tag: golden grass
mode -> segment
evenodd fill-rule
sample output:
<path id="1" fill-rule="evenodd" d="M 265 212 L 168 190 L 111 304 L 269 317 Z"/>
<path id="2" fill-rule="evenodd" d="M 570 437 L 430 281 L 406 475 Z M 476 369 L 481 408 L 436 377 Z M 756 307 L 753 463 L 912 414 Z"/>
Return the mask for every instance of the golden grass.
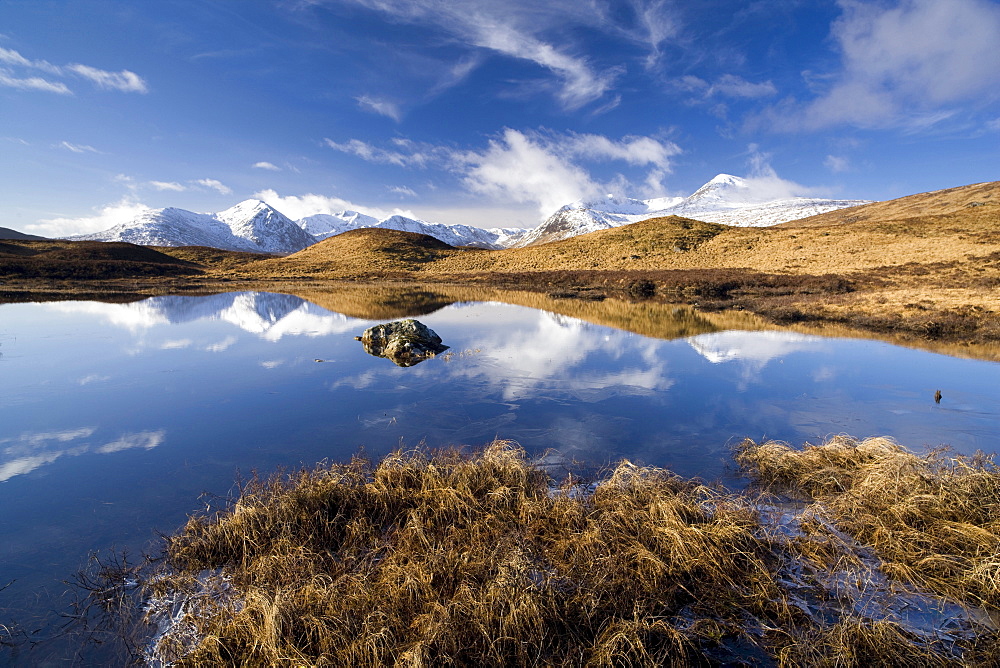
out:
<path id="1" fill-rule="evenodd" d="M 794 490 L 817 502 L 840 530 L 873 547 L 883 562 L 882 570 L 898 579 L 916 583 L 954 599 L 965 600 L 995 609 L 1000 608 L 1000 471 L 989 456 L 963 457 L 941 450 L 922 457 L 885 438 L 875 438 L 859 441 L 840 435 L 821 445 L 808 445 L 800 450 L 778 442 L 755 443 L 747 440 L 737 449 L 736 460 L 768 486 Z"/>
<path id="2" fill-rule="evenodd" d="M 545 473 L 527 463 L 523 450 L 498 442 L 473 458 L 454 451 L 396 453 L 375 466 L 361 459 L 251 484 L 228 512 L 217 518 L 196 517 L 168 543 L 168 560 L 175 574 L 155 581 L 159 590 L 193 580 L 195 574 L 220 568 L 239 596 L 219 597 L 192 619 L 200 642 L 177 655 L 178 665 L 523 665 L 656 665 L 674 662 L 696 664 L 724 639 L 740 636 L 746 611 L 778 624 L 791 613 L 780 603 L 772 572 L 775 560 L 757 536 L 758 522 L 749 503 L 661 471 L 622 464 L 589 495 L 568 486 L 554 492 Z"/>
<path id="3" fill-rule="evenodd" d="M 898 220 L 917 217 L 956 214 L 965 214 L 978 211 L 996 213 L 996 207 L 1000 206 L 1000 189 L 997 182 L 985 182 L 913 195 L 884 202 L 875 202 L 865 205 L 838 210 L 782 224 L 781 227 L 821 226 L 860 222 Z"/>
<path id="4" fill-rule="evenodd" d="M 795 537 L 762 520 L 760 499 L 680 478 L 666 470 L 620 463 L 596 483 L 585 485 L 571 477 L 558 487 L 512 443 L 497 442 L 476 453 L 457 450 L 395 452 L 377 464 L 361 459 L 250 481 L 226 510 L 214 515 L 196 515 L 166 544 L 166 560 L 145 586 L 153 594 L 149 621 L 159 623 L 174 611 L 172 625 L 154 641 L 153 657 L 177 665 L 478 665 L 579 666 L 668 665 L 893 666 L 982 665 L 999 658 L 995 628 L 966 626 L 928 636 L 889 618 L 856 614 L 850 602 L 830 603 L 845 591 L 825 585 L 820 574 L 841 572 L 859 562 L 858 548 L 806 519 Z M 987 558 L 973 564 L 967 552 L 989 553 L 996 471 L 986 461 L 917 457 L 882 439 L 858 443 L 842 438 L 798 453 L 778 444 L 743 443 L 738 456 L 764 483 L 794 485 L 818 499 L 813 514 L 834 514 L 843 530 L 869 537 L 892 578 L 916 579 L 961 600 L 995 604 L 995 571 Z M 914 500 L 884 481 L 871 503 L 873 476 L 913 488 Z M 906 566 L 890 557 L 895 549 L 914 554 L 913 543 L 926 549 Z M 850 505 L 842 499 L 854 489 L 858 496 Z"/>

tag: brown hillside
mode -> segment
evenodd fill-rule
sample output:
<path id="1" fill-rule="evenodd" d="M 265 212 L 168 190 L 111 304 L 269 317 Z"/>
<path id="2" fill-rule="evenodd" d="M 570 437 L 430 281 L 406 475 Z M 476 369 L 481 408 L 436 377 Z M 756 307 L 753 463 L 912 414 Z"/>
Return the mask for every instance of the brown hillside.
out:
<path id="1" fill-rule="evenodd" d="M 0 249 L 0 275 L 21 278 L 92 279 L 119 278 L 137 276 L 162 276 L 201 273 L 198 266 L 147 247 L 119 242 L 68 241 L 62 240 L 30 241 L 15 240 L 3 243 Z"/>
<path id="2" fill-rule="evenodd" d="M 43 240 L 45 237 L 23 233 L 13 229 L 4 227 L 0 227 L 0 239 L 7 240 Z"/>
<path id="3" fill-rule="evenodd" d="M 203 246 L 161 247 L 153 247 L 155 250 L 173 258 L 205 267 L 217 269 L 229 269 L 255 261 L 272 258 L 275 256 L 268 254 L 226 250 Z"/>
<path id="4" fill-rule="evenodd" d="M 18 256 L 22 257 L 35 255 L 36 251 L 21 245 L 9 243 L 0 242 L 0 258 L 7 257 L 13 257 Z"/>
<path id="5" fill-rule="evenodd" d="M 1000 206 L 989 204 L 947 214 L 909 219 L 902 223 L 882 220 L 856 221 L 850 225 L 751 228 L 733 227 L 675 217 L 653 219 L 546 244 L 495 251 L 454 248 L 424 235 L 380 229 L 361 229 L 338 235 L 290 256 L 250 263 L 239 271 L 242 276 L 338 278 L 368 276 L 425 276 L 566 271 L 644 271 L 714 269 L 743 269 L 761 272 L 820 275 L 879 272 L 915 264 L 955 267 L 961 265 L 994 273 L 992 254 L 1000 252 Z"/>
<path id="6" fill-rule="evenodd" d="M 363 228 L 336 235 L 287 257 L 264 260 L 247 265 L 246 270 L 253 275 L 270 274 L 285 276 L 297 274 L 311 275 L 320 274 L 334 274 L 340 277 L 420 271 L 433 264 L 452 255 L 474 254 L 480 252 L 472 249 L 457 249 L 429 236 L 407 232 L 377 228 Z"/>
<path id="7" fill-rule="evenodd" d="M 825 213 L 781 224 L 780 227 L 806 227 L 832 225 L 847 223 L 884 221 L 921 217 L 968 213 L 975 209 L 980 208 L 996 212 L 1000 207 L 1000 181 L 975 184 L 913 195 L 883 202 L 878 202 Z"/>

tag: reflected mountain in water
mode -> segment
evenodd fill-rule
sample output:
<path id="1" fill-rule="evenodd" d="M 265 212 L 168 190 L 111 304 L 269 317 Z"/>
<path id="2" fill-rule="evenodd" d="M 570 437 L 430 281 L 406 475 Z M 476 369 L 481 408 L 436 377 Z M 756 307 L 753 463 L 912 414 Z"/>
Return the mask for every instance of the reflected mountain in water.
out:
<path id="1" fill-rule="evenodd" d="M 687 339 L 690 346 L 711 363 L 716 364 L 731 362 L 740 362 L 746 366 L 759 370 L 772 360 L 799 351 L 814 349 L 822 345 L 819 337 L 789 332 L 774 331 L 762 332 L 726 331 L 695 336 Z"/>
<path id="2" fill-rule="evenodd" d="M 243 292 L 203 296 L 160 296 L 125 304 L 110 304 L 98 302 L 66 302 L 45 304 L 48 308 L 65 313 L 87 313 L 102 318 L 108 323 L 135 331 L 166 324 L 181 324 L 204 320 L 216 320 L 228 322 L 249 333 L 256 334 L 267 340 L 276 341 L 287 335 L 316 336 L 345 332 L 351 328 L 352 319 L 338 313 L 333 313 L 302 298 L 293 295 L 263 292 Z"/>
<path id="3" fill-rule="evenodd" d="M 300 295 L 263 292 L 245 292 L 198 296 L 159 296 L 124 304 L 97 302 L 68 302 L 46 303 L 47 308 L 65 313 L 86 313 L 134 332 L 166 324 L 181 324 L 204 320 L 224 321 L 267 340 L 276 341 L 286 335 L 315 336 L 347 332 L 355 319 L 376 320 L 422 316 L 456 303 L 497 302 L 544 310 L 556 317 L 610 327 L 662 339 L 675 339 L 740 327 L 744 329 L 760 329 L 760 320 L 741 314 L 705 314 L 688 307 L 666 304 L 621 302 L 616 300 L 598 302 L 553 299 L 541 294 L 458 288 L 442 293 L 417 288 L 401 289 L 352 286 L 331 290 L 304 292 Z"/>

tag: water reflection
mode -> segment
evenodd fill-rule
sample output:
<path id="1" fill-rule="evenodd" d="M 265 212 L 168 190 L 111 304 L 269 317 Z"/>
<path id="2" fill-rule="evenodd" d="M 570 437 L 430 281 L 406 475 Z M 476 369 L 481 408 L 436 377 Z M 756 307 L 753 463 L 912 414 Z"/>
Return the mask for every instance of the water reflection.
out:
<path id="1" fill-rule="evenodd" d="M 912 447 L 950 443 L 963 452 L 1000 449 L 1000 366 L 858 340 L 828 339 L 791 332 L 756 331 L 753 318 L 647 304 L 556 304 L 561 313 L 494 302 L 452 302 L 428 293 L 414 293 L 415 313 L 406 312 L 406 299 L 387 290 L 365 293 L 360 289 L 321 298 L 328 309 L 300 296 L 246 293 L 193 297 L 159 297 L 127 304 L 88 302 L 0 305 L 0 478 L 0 575 L 17 582 L 3 593 L 0 608 L 54 606 L 38 592 L 68 577 L 92 549 L 115 545 L 140 548 L 160 530 L 169 532 L 180 526 L 203 492 L 226 495 L 237 473 L 348 458 L 361 447 L 373 458 L 401 445 L 483 444 L 497 437 L 514 439 L 536 454 L 552 448 L 551 461 L 575 459 L 598 465 L 624 457 L 711 479 L 727 475 L 730 442 L 747 436 L 801 442 L 843 432 L 859 437 L 887 434 Z M 368 355 L 353 338 L 378 321 L 418 314 L 452 349 L 415 367 L 401 368 Z"/>
<path id="2" fill-rule="evenodd" d="M 113 440 L 102 444 L 93 442 L 92 438 L 97 430 L 95 426 L 61 431 L 28 433 L 12 438 L 0 438 L 0 483 L 18 475 L 28 474 L 43 465 L 51 463 L 64 456 L 75 456 L 90 452 L 104 454 L 116 453 L 124 450 L 137 449 L 149 450 L 162 444 L 166 437 L 166 430 L 125 433 Z"/>
<path id="3" fill-rule="evenodd" d="M 95 302 L 64 302 L 43 304 L 44 308 L 67 314 L 85 314 L 102 319 L 106 323 L 137 333 L 164 324 L 178 325 L 205 320 L 229 323 L 245 332 L 258 335 L 265 340 L 276 342 L 287 336 L 323 336 L 348 331 L 353 325 L 354 320 L 338 313 L 332 313 L 297 296 L 269 293 L 228 293 L 201 297 L 172 296 L 156 297 L 128 304 L 111 304 Z M 222 352 L 237 341 L 233 336 L 206 347 L 214 352 Z M 187 348 L 193 343 L 188 339 L 177 339 L 161 344 L 168 347 Z"/>

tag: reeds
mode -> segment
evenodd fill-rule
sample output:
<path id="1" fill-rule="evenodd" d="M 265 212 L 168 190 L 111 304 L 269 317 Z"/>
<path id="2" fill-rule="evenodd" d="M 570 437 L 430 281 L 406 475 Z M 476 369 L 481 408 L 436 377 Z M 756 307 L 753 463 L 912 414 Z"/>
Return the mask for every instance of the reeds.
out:
<path id="1" fill-rule="evenodd" d="M 230 509 L 216 518 L 196 517 L 167 544 L 170 572 L 150 585 L 161 596 L 172 590 L 200 591 L 200 602 L 183 621 L 189 643 L 168 632 L 158 640 L 157 655 L 184 665 L 227 664 L 443 665 L 629 665 L 680 662 L 697 664 L 742 634 L 747 613 L 780 624 L 789 611 L 780 604 L 773 574 L 777 561 L 759 537 L 756 514 L 746 501 L 679 478 L 665 471 L 622 464 L 590 494 L 574 486 L 553 489 L 546 474 L 528 463 L 521 448 L 497 442 L 475 456 L 456 451 L 394 453 L 376 466 L 362 459 L 250 483 Z"/>
<path id="2" fill-rule="evenodd" d="M 800 451 L 778 441 L 757 444 L 747 439 L 737 450 L 736 459 L 768 486 L 799 492 L 819 504 L 818 508 L 837 528 L 872 547 L 883 561 L 882 570 L 900 580 L 914 582 L 946 596 L 993 608 L 1000 608 L 1000 471 L 990 456 L 963 457 L 942 449 L 921 457 L 888 439 L 874 438 L 861 441 L 838 435 L 822 445 L 808 445 Z"/>
<path id="3" fill-rule="evenodd" d="M 736 457 L 766 485 L 794 490 L 815 502 L 787 524 L 782 504 L 682 479 L 666 470 L 621 463 L 591 485 L 570 477 L 559 486 L 516 445 L 499 441 L 478 452 L 457 450 L 395 452 L 377 464 L 361 458 L 250 481 L 228 508 L 217 514 L 195 516 L 166 544 L 166 560 L 148 583 L 147 621 L 160 627 L 148 658 L 175 665 L 509 665 L 532 666 L 730 665 L 904 666 L 971 665 L 999 660 L 995 628 L 962 617 L 951 630 L 922 630 L 893 615 L 891 606 L 943 602 L 910 589 L 900 594 L 901 581 L 916 582 L 956 599 L 996 605 L 995 508 L 997 473 L 989 460 L 948 457 L 940 453 L 922 459 L 888 441 L 839 439 L 799 451 L 780 444 L 744 442 Z"/>

